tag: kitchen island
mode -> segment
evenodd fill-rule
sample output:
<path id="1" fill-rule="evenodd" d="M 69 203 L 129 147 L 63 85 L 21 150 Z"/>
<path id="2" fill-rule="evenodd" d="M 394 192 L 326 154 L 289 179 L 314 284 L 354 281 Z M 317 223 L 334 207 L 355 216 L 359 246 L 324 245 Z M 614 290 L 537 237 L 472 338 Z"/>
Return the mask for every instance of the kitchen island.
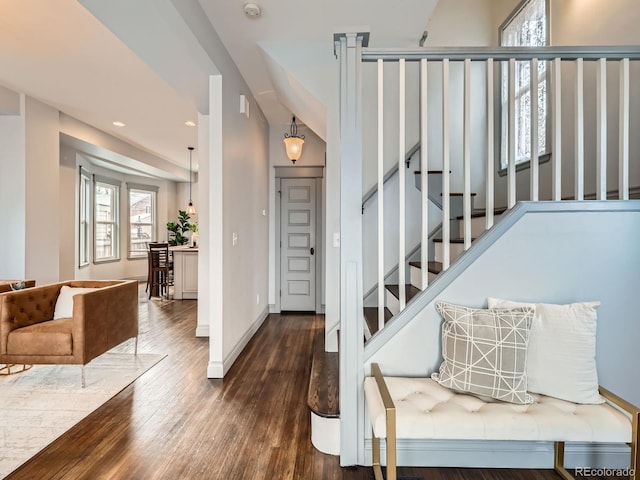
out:
<path id="1" fill-rule="evenodd" d="M 186 246 L 174 246 L 169 248 L 173 256 L 174 293 L 173 297 L 177 300 L 198 299 L 198 247 L 191 248 Z"/>

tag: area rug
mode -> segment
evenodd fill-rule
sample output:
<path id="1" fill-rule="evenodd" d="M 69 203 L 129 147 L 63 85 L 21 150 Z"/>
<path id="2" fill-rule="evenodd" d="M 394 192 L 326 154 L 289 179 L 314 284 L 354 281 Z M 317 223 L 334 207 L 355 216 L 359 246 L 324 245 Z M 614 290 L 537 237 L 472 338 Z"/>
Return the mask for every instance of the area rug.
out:
<path id="1" fill-rule="evenodd" d="M 76 365 L 35 365 L 31 370 L 11 376 L 0 377 L 0 479 L 5 477 L 77 423 L 125 388 L 166 356 L 166 355 L 121 353 L 110 351 L 90 362 L 85 368 L 86 387 L 81 389 L 81 367 Z"/>

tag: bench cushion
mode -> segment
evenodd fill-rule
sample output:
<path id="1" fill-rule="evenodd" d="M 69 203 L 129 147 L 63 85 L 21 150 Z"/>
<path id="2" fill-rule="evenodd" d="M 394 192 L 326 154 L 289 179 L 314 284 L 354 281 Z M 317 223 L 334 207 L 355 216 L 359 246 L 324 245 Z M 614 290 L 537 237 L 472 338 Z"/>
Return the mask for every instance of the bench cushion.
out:
<path id="1" fill-rule="evenodd" d="M 406 439 L 511 440 L 548 441 L 609 442 L 631 442 L 631 423 L 627 416 L 609 404 L 581 405 L 532 393 L 534 402 L 526 406 L 496 401 L 486 402 L 474 396 L 456 393 L 427 378 L 384 377 L 396 408 L 396 437 Z M 374 378 L 369 376 L 365 381 L 365 392 L 369 413 L 375 436 L 379 438 L 386 438 L 385 410 Z"/>

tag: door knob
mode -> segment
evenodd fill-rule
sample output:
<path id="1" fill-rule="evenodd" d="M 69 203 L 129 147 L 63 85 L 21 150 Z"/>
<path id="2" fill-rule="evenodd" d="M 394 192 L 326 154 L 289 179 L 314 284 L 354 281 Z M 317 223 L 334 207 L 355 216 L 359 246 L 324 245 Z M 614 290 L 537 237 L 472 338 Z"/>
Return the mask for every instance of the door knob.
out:
<path id="1" fill-rule="evenodd" d="M 313 255 L 314 255 L 314 250 L 313 246 L 310 250 L 310 254 Z"/>

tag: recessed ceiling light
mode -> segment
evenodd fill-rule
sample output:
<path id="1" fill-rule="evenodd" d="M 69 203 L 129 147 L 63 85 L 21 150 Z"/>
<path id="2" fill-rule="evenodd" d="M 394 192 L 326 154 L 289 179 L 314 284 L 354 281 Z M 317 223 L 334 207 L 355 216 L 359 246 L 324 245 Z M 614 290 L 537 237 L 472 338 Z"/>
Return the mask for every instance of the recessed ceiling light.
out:
<path id="1" fill-rule="evenodd" d="M 115 122 L 112 122 L 114 126 L 120 127 L 124 127 L 126 125 L 122 122 L 118 121 L 113 121 Z"/>
<path id="2" fill-rule="evenodd" d="M 195 127 L 196 125 L 196 123 L 192 121 L 187 121 L 186 120 L 185 125 L 191 127 Z"/>

